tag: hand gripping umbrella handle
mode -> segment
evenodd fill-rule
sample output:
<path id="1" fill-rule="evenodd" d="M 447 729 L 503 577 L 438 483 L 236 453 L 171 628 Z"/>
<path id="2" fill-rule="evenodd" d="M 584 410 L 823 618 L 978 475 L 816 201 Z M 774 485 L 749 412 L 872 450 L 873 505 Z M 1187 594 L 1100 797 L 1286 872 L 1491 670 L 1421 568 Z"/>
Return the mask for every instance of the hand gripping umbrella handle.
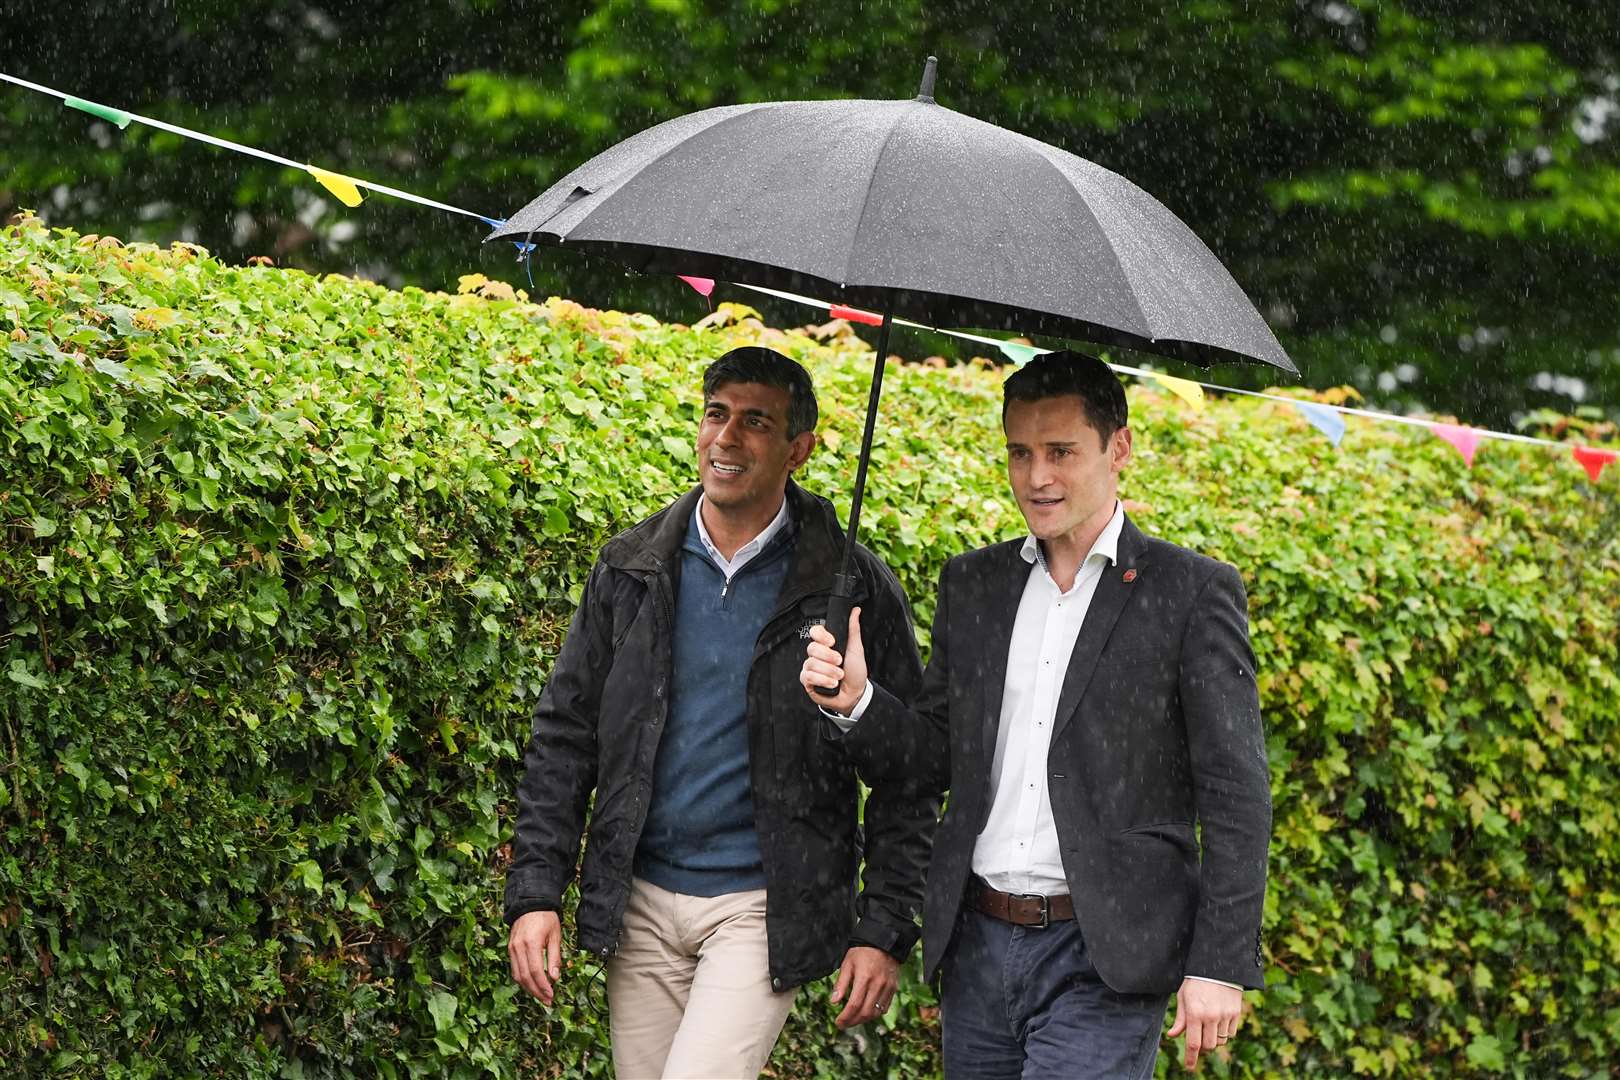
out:
<path id="1" fill-rule="evenodd" d="M 842 656 L 846 648 L 850 615 L 854 605 L 848 577 L 839 575 L 829 599 L 825 627 L 834 637 L 833 649 Z M 839 687 L 818 687 L 815 691 L 826 698 L 838 695 Z"/>

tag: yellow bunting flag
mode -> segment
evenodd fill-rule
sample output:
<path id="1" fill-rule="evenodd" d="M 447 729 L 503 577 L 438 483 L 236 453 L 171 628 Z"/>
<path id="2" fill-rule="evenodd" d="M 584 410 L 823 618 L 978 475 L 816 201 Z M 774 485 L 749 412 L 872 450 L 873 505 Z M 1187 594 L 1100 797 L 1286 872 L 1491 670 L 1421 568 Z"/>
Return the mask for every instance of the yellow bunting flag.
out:
<path id="1" fill-rule="evenodd" d="M 1202 387 L 1196 382 L 1160 373 L 1154 373 L 1153 377 L 1165 388 L 1197 410 L 1202 411 L 1205 404 L 1205 397 Z"/>
<path id="2" fill-rule="evenodd" d="M 351 207 L 359 206 L 363 198 L 355 180 L 349 177 L 324 170 L 314 166 L 307 166 L 307 171 L 324 187 L 345 205 Z"/>

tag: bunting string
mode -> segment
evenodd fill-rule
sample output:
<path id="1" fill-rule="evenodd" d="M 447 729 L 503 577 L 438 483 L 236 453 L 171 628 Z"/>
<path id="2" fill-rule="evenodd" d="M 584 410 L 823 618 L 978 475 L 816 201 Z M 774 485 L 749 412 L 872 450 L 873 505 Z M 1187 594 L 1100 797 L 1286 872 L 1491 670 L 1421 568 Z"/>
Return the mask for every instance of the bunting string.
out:
<path id="1" fill-rule="evenodd" d="M 1111 369 L 1158 385 L 1197 411 L 1205 408 L 1205 391 L 1258 398 L 1289 405 L 1338 448 L 1345 433 L 1347 415 L 1379 422 L 1422 427 L 1451 444 L 1471 468 L 1482 441 L 1499 441 L 1566 450 L 1596 484 L 1605 467 L 1620 458 L 1618 451 L 1356 407 L 1300 400 L 1289 396 L 1229 387 L 1126 365 L 1110 364 Z M 124 129 L 137 123 L 307 173 L 346 207 L 359 207 L 364 197 L 362 189 L 439 210 L 477 219 L 497 228 L 505 221 L 400 189 L 283 157 L 260 149 L 80 97 L 0 72 L 0 81 L 60 99 L 64 105 Z M 893 318 L 892 323 L 990 346 L 1015 364 L 1021 365 L 1049 351 L 1022 341 L 1000 339 Z M 879 314 L 771 288 L 732 282 L 738 288 L 825 310 L 833 317 L 874 326 L 882 322 Z M 714 279 L 679 274 L 679 278 L 712 303 Z M 537 245 L 529 242 L 515 242 L 520 261 L 530 259 Z"/>

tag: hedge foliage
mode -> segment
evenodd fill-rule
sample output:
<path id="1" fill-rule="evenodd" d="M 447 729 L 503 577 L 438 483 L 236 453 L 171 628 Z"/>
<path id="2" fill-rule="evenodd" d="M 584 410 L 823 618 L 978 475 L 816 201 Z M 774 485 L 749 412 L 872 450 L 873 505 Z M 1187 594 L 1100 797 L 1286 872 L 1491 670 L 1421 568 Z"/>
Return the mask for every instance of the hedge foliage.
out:
<path id="1" fill-rule="evenodd" d="M 694 329 L 553 300 L 541 306 L 474 277 L 454 296 L 216 262 L 198 248 L 129 246 L 21 220 L 0 234 L 0 1061 L 25 1076 L 608 1076 L 601 983 L 591 963 L 571 963 L 554 1012 L 519 997 L 507 975 L 499 900 L 518 763 L 532 705 L 596 547 L 691 483 L 700 367 L 733 344 L 763 341 L 804 360 L 824 398 L 823 444 L 804 473 L 809 487 L 839 493 L 849 476 L 871 356 L 854 338 L 776 332 L 730 306 Z M 1492 442 L 1470 472 L 1450 446 L 1407 429 L 1355 423 L 1337 453 L 1288 407 L 1240 398 L 1199 411 L 1138 385 L 1130 390 L 1139 450 L 1123 491 L 1145 529 L 1237 563 L 1248 581 L 1277 809 L 1266 932 L 1269 986 L 1214 1076 L 1607 1076 L 1620 1052 L 1617 600 L 1620 590 L 1620 468 L 1595 485 L 1565 456 Z M 937 570 L 949 553 L 1018 533 L 1001 474 L 994 370 L 891 364 L 864 536 L 898 571 L 926 628 Z M 938 1010 L 912 964 L 895 1011 L 873 1032 L 837 1035 L 823 985 L 802 996 L 771 1065 L 775 1076 L 916 1076 L 937 1069 Z"/>

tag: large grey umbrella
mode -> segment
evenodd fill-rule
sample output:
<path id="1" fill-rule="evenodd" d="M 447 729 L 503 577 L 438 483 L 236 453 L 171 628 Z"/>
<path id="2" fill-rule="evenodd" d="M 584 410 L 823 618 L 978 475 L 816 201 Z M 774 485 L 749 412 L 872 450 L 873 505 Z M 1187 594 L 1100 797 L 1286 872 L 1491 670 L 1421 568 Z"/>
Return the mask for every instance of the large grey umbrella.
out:
<path id="1" fill-rule="evenodd" d="M 1200 364 L 1253 360 L 1298 373 L 1248 298 L 1213 254 L 1175 215 L 1127 179 L 1063 150 L 942 107 L 933 100 L 936 61 L 930 56 L 916 99 L 787 102 L 726 106 L 682 116 L 634 135 L 579 166 L 510 218 L 488 238 L 564 245 L 649 273 L 708 277 L 795 292 L 883 313 L 883 320 L 849 520 L 845 559 L 827 624 L 841 645 L 847 621 L 848 570 L 858 522 L 891 317 L 901 316 L 927 325 L 1011 329 L 1124 347 Z"/>

